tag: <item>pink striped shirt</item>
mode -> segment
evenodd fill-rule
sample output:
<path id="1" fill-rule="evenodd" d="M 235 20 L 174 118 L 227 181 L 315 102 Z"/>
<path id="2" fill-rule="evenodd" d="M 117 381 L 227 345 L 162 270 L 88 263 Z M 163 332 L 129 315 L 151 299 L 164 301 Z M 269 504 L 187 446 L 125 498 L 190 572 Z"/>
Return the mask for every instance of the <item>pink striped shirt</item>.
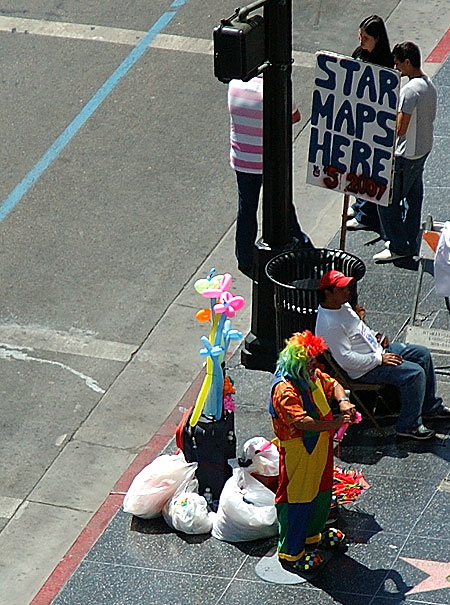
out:
<path id="1" fill-rule="evenodd" d="M 263 76 L 258 76 L 247 82 L 239 80 L 231 80 L 228 89 L 228 105 L 230 116 L 230 164 L 233 169 L 242 172 L 258 174 L 262 174 L 263 168 Z M 291 111 L 295 112 L 297 108 L 294 103 Z"/>
<path id="2" fill-rule="evenodd" d="M 235 170 L 248 173 L 262 174 L 263 162 L 263 77 L 256 77 L 246 83 L 240 80 L 231 80 L 228 89 L 228 106 L 230 114 L 230 165 Z"/>

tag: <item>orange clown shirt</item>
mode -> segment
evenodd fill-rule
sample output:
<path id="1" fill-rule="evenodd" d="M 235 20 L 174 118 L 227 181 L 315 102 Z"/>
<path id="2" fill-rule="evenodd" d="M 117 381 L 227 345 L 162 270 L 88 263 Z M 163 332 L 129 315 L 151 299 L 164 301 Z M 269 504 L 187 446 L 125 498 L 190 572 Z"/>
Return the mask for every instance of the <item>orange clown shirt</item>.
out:
<path id="1" fill-rule="evenodd" d="M 278 417 L 272 418 L 273 429 L 276 436 L 281 441 L 303 437 L 304 431 L 296 427 L 294 423 L 307 416 L 312 416 L 319 420 L 332 420 L 332 415 L 328 400 L 333 399 L 334 395 L 334 390 L 337 383 L 334 379 L 327 374 L 317 369 L 312 378 L 312 380 L 318 388 L 314 389 L 309 388 L 309 395 L 314 404 L 315 409 L 313 413 L 306 411 L 303 405 L 301 394 L 298 388 L 289 381 L 280 381 L 275 385 L 272 396 L 272 403 L 277 416 Z"/>

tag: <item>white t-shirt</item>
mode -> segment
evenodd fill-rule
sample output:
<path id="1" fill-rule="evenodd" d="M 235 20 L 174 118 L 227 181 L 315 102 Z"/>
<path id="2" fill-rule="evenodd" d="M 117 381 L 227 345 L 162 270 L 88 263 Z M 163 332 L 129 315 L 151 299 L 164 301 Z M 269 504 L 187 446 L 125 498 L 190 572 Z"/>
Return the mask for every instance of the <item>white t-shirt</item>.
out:
<path id="1" fill-rule="evenodd" d="M 376 335 L 359 317 L 351 307 L 349 303 L 345 303 L 338 309 L 329 309 L 319 306 L 316 324 L 316 334 L 324 338 L 332 355 L 338 364 L 346 371 L 350 378 L 355 379 L 359 378 L 382 363 L 382 357 L 383 349 L 376 339 Z"/>
<path id="2" fill-rule="evenodd" d="M 411 114 L 411 117 L 406 134 L 397 138 L 395 156 L 402 156 L 408 159 L 419 159 L 431 151 L 433 143 L 433 124 L 436 115 L 437 99 L 437 92 L 435 86 L 425 74 L 424 76 L 410 79 L 401 89 L 400 94 L 400 99 L 398 111 Z"/>

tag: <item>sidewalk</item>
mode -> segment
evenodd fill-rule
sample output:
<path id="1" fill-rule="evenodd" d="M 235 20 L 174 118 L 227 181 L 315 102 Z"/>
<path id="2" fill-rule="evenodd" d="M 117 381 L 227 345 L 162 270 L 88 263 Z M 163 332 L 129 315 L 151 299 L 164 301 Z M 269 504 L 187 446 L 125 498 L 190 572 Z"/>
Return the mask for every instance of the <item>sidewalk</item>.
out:
<path id="1" fill-rule="evenodd" d="M 249 543 L 228 544 L 207 536 L 187 536 L 171 532 L 163 520 L 139 521 L 120 510 L 123 494 L 134 475 L 155 456 L 165 449 L 172 452 L 174 428 L 183 411 L 195 399 L 201 380 L 200 376 L 165 423 L 138 457 L 33 601 L 32 605 L 87 605 L 188 604 L 255 605 L 278 603 L 376 605 L 396 603 L 446 604 L 450 603 L 450 530 L 447 513 L 450 503 L 450 426 L 436 424 L 439 437 L 429 444 L 395 439 L 391 419 L 383 421 L 388 437 L 382 438 L 367 421 L 352 428 L 341 448 L 339 464 L 361 470 L 371 486 L 354 504 L 345 506 L 338 524 L 346 533 L 349 541 L 348 551 L 333 558 L 313 582 L 293 586 L 272 584 L 259 580 L 254 567 L 276 542 L 272 539 Z M 375 236 L 369 232 L 348 233 L 346 250 L 357 255 L 366 263 L 367 271 L 358 288 L 360 302 L 366 306 L 369 325 L 382 327 L 391 338 L 402 339 L 411 308 L 416 282 L 415 266 L 373 265 L 371 258 L 382 246 L 366 244 Z M 431 213 L 436 220 L 447 220 L 450 182 L 447 166 L 450 131 L 449 122 L 450 62 L 448 58 L 435 77 L 440 102 L 434 149 L 426 166 L 424 216 Z M 236 427 L 239 446 L 254 435 L 273 436 L 266 410 L 271 377 L 269 373 L 246 370 L 240 364 L 240 354 L 238 350 L 230 360 L 229 372 L 236 385 Z M 418 312 L 424 326 L 450 329 L 449 315 L 443 301 L 430 292 L 432 280 L 425 275 Z M 450 379 L 438 373 L 439 394 L 450 402 Z M 434 355 L 436 367 L 450 366 L 448 356 Z M 337 235 L 328 247 L 339 247 Z"/>

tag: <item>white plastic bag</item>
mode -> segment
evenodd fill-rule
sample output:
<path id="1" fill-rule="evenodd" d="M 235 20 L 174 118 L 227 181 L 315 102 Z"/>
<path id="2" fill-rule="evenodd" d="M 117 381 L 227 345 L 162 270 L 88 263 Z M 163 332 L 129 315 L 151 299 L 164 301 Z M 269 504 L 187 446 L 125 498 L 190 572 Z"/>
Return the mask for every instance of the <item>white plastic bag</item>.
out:
<path id="1" fill-rule="evenodd" d="M 207 503 L 204 497 L 195 492 L 187 491 L 182 491 L 169 500 L 164 506 L 162 512 L 164 518 L 168 525 L 174 529 L 187 534 L 201 534 L 208 533 L 212 530 L 213 518 L 212 514 L 208 512 Z"/>
<path id="2" fill-rule="evenodd" d="M 175 494 L 182 484 L 192 479 L 197 468 L 197 463 L 186 463 L 183 452 L 173 455 L 163 454 L 154 459 L 150 464 L 143 468 L 134 479 L 129 488 L 123 502 L 123 510 L 141 518 L 150 519 L 159 516 L 165 503 Z"/>
<path id="3" fill-rule="evenodd" d="M 265 449 L 270 445 L 270 441 L 265 438 L 260 436 L 256 436 L 249 439 L 245 442 L 242 448 L 242 454 L 240 458 L 242 461 L 247 462 L 253 460 L 255 454 Z"/>
<path id="4" fill-rule="evenodd" d="M 253 477 L 245 470 L 238 468 L 234 468 L 232 477 L 226 482 L 221 494 L 217 513 L 213 523 L 212 534 L 216 539 L 232 542 L 248 541 L 277 535 L 278 531 L 277 513 L 274 502 L 274 493 Z"/>
<path id="5" fill-rule="evenodd" d="M 261 475 L 266 476 L 279 476 L 279 453 L 278 449 L 275 445 L 271 443 L 269 448 L 263 451 L 256 453 L 253 459 L 253 466 L 255 467 L 255 471 Z"/>
<path id="6" fill-rule="evenodd" d="M 450 222 L 446 221 L 441 231 L 438 244 L 436 249 L 434 261 L 434 273 L 435 291 L 438 296 L 449 297 L 450 295 Z"/>
<path id="7" fill-rule="evenodd" d="M 272 443 L 263 437 L 253 437 L 245 442 L 242 451 L 242 455 L 239 459 L 245 462 L 251 461 L 250 466 L 245 467 L 248 472 L 255 473 L 266 476 L 278 476 L 279 472 L 279 454 L 277 446 Z"/>

